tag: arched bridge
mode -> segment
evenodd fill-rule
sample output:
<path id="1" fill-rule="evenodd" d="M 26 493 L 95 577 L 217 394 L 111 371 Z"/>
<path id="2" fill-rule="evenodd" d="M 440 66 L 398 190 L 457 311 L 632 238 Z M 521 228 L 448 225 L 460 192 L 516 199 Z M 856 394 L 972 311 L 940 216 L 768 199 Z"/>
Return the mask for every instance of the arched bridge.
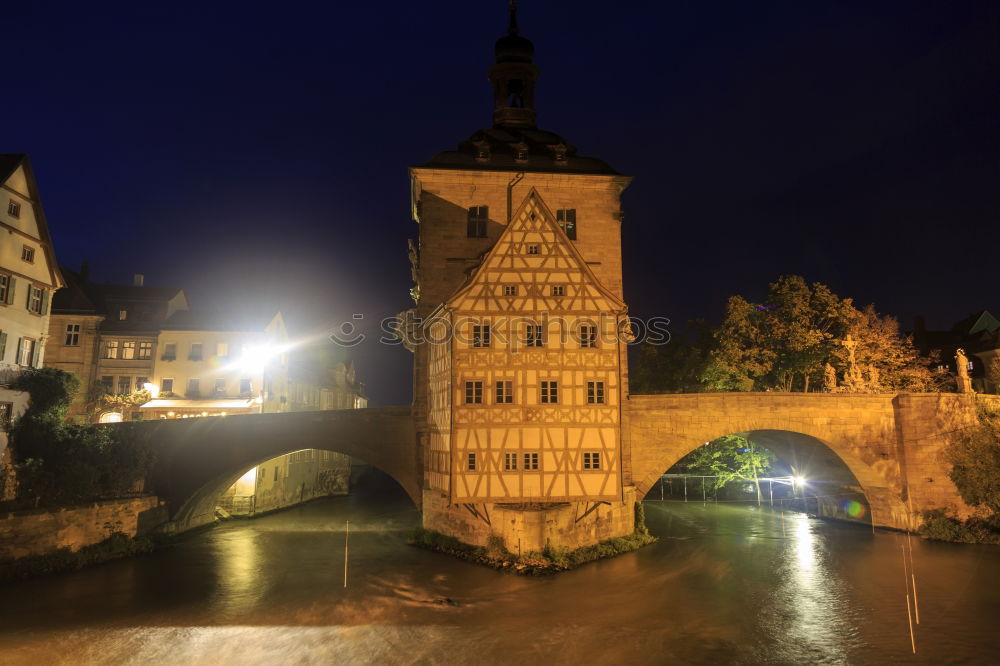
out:
<path id="1" fill-rule="evenodd" d="M 173 529 L 182 530 L 212 521 L 218 496 L 251 467 L 280 455 L 303 449 L 327 450 L 345 454 L 377 467 L 394 478 L 419 507 L 421 499 L 421 482 L 413 421 L 410 406 L 329 411 L 244 415 L 151 421 L 139 424 L 140 432 L 148 436 L 158 455 L 152 478 L 154 490 L 167 504 Z"/>

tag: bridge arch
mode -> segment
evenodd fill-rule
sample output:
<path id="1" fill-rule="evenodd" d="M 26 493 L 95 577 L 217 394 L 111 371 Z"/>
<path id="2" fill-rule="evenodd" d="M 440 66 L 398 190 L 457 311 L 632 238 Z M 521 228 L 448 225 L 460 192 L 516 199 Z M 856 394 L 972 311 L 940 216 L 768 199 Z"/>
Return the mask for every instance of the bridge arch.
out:
<path id="1" fill-rule="evenodd" d="M 180 531 L 212 522 L 217 497 L 250 468 L 281 455 L 305 449 L 327 450 L 348 455 L 380 469 L 396 480 L 418 507 L 422 498 L 413 421 L 409 406 L 314 412 L 301 412 L 150 421 L 139 425 L 139 429 L 148 437 L 158 457 L 153 472 L 153 491 L 167 503 L 170 519 L 169 529 Z"/>
<path id="2" fill-rule="evenodd" d="M 706 442 L 728 434 L 744 434 L 769 449 L 786 462 L 807 467 L 806 475 L 819 474 L 847 486 L 857 486 L 866 497 L 877 525 L 898 528 L 913 527 L 916 523 L 906 502 L 902 477 L 892 396 L 850 396 L 849 401 L 836 394 L 715 394 L 630 396 L 627 416 L 633 461 L 633 477 L 638 497 L 645 497 L 661 475 L 683 457 Z"/>

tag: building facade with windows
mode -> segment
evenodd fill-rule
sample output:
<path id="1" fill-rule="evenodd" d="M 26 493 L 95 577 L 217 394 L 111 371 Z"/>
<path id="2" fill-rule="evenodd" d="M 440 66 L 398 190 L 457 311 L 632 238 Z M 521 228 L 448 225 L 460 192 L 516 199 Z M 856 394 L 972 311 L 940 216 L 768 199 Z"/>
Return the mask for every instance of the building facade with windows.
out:
<path id="1" fill-rule="evenodd" d="M 26 395 L 6 388 L 7 384 L 24 369 L 42 367 L 48 338 L 50 304 L 53 293 L 64 285 L 58 268 L 32 166 L 28 156 L 23 154 L 0 154 L 0 227 L 4 232 L 0 241 L 0 427 L 24 411 L 28 400 Z M 0 433 L 0 474 L 4 473 L 7 462 L 7 434 L 4 428 Z"/>
<path id="2" fill-rule="evenodd" d="M 87 294 L 84 283 L 79 274 L 64 268 L 61 272 L 67 285 L 55 293 L 52 302 L 52 309 L 49 324 L 49 342 L 44 365 L 75 374 L 81 379 L 81 389 L 68 409 L 68 416 L 75 420 L 87 420 L 92 394 L 92 386 L 96 379 L 101 350 L 100 340 L 101 324 L 105 318 Z"/>
<path id="3" fill-rule="evenodd" d="M 159 394 L 140 408 L 146 418 L 177 418 L 252 413 L 288 412 L 288 335 L 280 312 L 262 316 L 220 312 L 178 311 L 165 324 L 159 338 L 159 349 L 151 376 Z"/>
<path id="4" fill-rule="evenodd" d="M 537 128 L 533 94 L 537 78 L 531 42 L 520 36 L 512 13 L 510 31 L 496 42 L 495 62 L 489 74 L 494 94 L 493 126 L 477 132 L 455 150 L 442 152 L 410 171 L 412 214 L 419 227 L 419 240 L 411 258 L 416 285 L 411 291 L 416 301 L 405 328 L 415 355 L 414 407 L 425 474 L 424 526 L 481 545 L 491 536 L 501 536 L 509 547 L 577 546 L 632 532 L 635 491 L 627 472 L 627 444 L 622 441 L 621 404 L 627 393 L 626 339 L 628 328 L 622 288 L 621 233 L 621 194 L 631 181 L 600 160 L 581 156 L 560 135 Z"/>

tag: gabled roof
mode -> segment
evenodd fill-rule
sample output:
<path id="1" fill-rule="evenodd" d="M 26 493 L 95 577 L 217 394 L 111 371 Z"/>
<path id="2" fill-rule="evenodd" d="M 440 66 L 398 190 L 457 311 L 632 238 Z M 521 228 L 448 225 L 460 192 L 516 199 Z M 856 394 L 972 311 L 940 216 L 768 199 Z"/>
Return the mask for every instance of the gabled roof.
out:
<path id="1" fill-rule="evenodd" d="M 466 282 L 461 286 L 443 303 L 442 307 L 452 307 L 459 299 L 471 295 L 476 285 L 487 281 L 486 273 L 504 263 L 508 264 L 507 269 L 514 268 L 536 276 L 541 273 L 571 274 L 578 271 L 586 288 L 577 294 L 567 293 L 565 298 L 583 300 L 585 304 L 570 309 L 587 311 L 598 296 L 605 299 L 613 312 L 624 313 L 627 309 L 625 303 L 600 282 L 570 239 L 556 222 L 555 217 L 535 188 L 531 188 L 494 245 L 471 272 Z M 547 245 L 545 260 L 553 262 L 549 267 L 533 268 L 526 265 L 522 268 L 519 263 L 535 262 L 535 255 L 525 255 L 522 246 L 534 242 Z"/>
<path id="2" fill-rule="evenodd" d="M 84 282 L 80 275 L 61 266 L 61 272 L 65 281 L 65 287 L 55 292 L 52 300 L 51 313 L 56 314 L 101 315 L 96 305 L 87 293 Z"/>
<path id="3" fill-rule="evenodd" d="M 23 167 L 29 190 L 29 197 L 35 206 L 36 220 L 41 245 L 46 258 L 51 280 L 51 284 L 54 289 L 58 289 L 65 285 L 56 261 L 53 245 L 30 159 L 27 154 L 0 154 L 0 184 L 5 183 L 18 167 Z"/>

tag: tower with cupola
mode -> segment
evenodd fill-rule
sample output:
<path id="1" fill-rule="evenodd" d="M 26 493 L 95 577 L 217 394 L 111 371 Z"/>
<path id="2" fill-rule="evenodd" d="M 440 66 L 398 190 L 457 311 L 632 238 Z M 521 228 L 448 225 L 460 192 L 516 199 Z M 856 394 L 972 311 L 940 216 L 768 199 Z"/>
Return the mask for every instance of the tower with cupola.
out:
<path id="1" fill-rule="evenodd" d="M 418 241 L 411 243 L 415 307 L 409 312 L 408 339 L 415 354 L 414 405 L 424 476 L 423 507 L 425 527 L 482 545 L 492 536 L 503 538 L 509 549 L 536 550 L 548 544 L 573 548 L 631 532 L 634 498 L 627 444 L 622 438 L 622 401 L 627 398 L 627 317 L 622 288 L 620 196 L 631 180 L 598 159 L 583 156 L 558 134 L 537 127 L 536 86 L 539 78 L 532 42 L 520 35 L 515 5 L 511 2 L 508 32 L 496 41 L 494 63 L 488 72 L 493 94 L 492 126 L 477 131 L 454 150 L 440 152 L 424 164 L 410 169 L 412 214 L 419 227 Z"/>

